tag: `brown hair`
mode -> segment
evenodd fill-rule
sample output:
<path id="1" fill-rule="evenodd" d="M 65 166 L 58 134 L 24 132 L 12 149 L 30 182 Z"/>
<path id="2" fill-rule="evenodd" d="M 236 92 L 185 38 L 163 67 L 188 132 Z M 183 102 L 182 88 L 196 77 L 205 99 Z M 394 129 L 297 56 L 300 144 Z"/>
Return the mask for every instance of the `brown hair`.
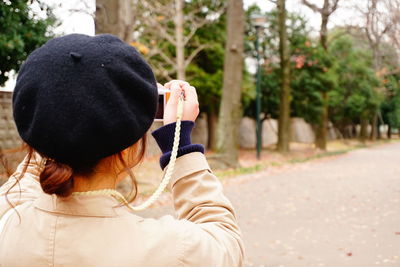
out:
<path id="1" fill-rule="evenodd" d="M 43 170 L 40 175 L 40 183 L 44 192 L 50 194 L 55 194 L 62 197 L 66 197 L 71 195 L 74 184 L 74 175 L 79 174 L 83 175 L 91 173 L 100 161 L 99 160 L 86 164 L 82 164 L 78 166 L 70 166 L 66 164 L 60 163 L 52 159 L 48 159 Z M 123 151 L 118 152 L 112 156 L 113 163 L 118 163 L 123 166 L 123 170 L 119 172 L 125 172 L 130 176 L 132 183 L 132 189 L 127 201 L 133 201 L 137 195 L 137 184 L 136 179 L 131 169 L 143 160 L 146 146 L 146 134 L 141 139 L 131 146 L 127 151 L 127 156 L 124 160 Z M 9 189 L 7 193 L 15 186 L 19 183 L 19 181 L 24 175 L 27 169 L 25 166 L 18 178 L 16 176 L 16 182 Z M 34 149 L 26 145 L 28 152 L 28 163 L 35 153 Z M 5 162 L 3 159 L 3 165 L 9 173 L 9 167 L 8 169 Z"/>

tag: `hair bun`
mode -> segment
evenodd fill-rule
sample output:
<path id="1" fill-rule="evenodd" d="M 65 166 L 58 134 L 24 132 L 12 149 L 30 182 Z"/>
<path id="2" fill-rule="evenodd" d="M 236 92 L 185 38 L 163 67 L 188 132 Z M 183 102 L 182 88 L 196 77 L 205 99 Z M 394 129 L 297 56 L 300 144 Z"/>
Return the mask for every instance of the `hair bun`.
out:
<path id="1" fill-rule="evenodd" d="M 46 162 L 45 167 L 43 171 L 40 176 L 40 183 L 42 188 L 45 193 L 50 194 L 56 194 L 60 196 L 65 196 L 63 197 L 70 196 L 73 185 L 73 169 L 67 165 L 62 163 L 59 163 L 49 158 Z"/>

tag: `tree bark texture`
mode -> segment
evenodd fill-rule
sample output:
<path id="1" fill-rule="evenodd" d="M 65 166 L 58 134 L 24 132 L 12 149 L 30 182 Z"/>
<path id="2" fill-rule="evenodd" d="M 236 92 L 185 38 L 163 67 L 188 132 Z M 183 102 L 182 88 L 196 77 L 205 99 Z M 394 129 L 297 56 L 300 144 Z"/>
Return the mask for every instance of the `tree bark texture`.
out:
<path id="1" fill-rule="evenodd" d="M 280 62 L 281 70 L 280 77 L 281 75 L 280 98 L 279 114 L 278 129 L 278 143 L 277 147 L 279 152 L 288 152 L 290 148 L 290 104 L 291 100 L 290 77 L 290 64 L 289 60 L 290 56 L 289 51 L 287 35 L 286 18 L 286 9 L 285 4 L 286 0 L 278 0 L 277 4 L 279 15 L 279 35 L 280 43 L 279 41 Z"/>
<path id="2" fill-rule="evenodd" d="M 327 92 L 321 92 L 322 100 L 323 101 L 322 105 L 322 110 L 320 116 L 320 122 L 317 126 L 316 128 L 315 139 L 315 143 L 316 147 L 322 150 L 326 150 L 327 148 L 327 140 L 328 124 L 329 120 L 328 105 L 329 101 Z"/>
<path id="3" fill-rule="evenodd" d="M 133 10 L 132 6 L 131 1 L 119 0 L 96 0 L 95 28 L 96 34 L 106 33 L 110 33 L 116 35 L 124 41 L 128 43 L 132 42 L 133 16 Z"/>
<path id="4" fill-rule="evenodd" d="M 322 150 L 327 150 L 327 131 L 329 119 L 329 114 L 328 110 L 329 106 L 328 104 L 329 102 L 328 95 L 326 91 L 321 93 L 323 102 L 322 110 L 320 119 L 320 123 L 317 128 L 315 143 L 316 147 Z M 328 34 L 327 26 L 329 19 L 329 15 L 322 13 L 321 16 L 320 42 L 327 54 L 328 52 L 327 36 Z M 324 9 L 329 8 L 329 0 L 324 0 Z"/>
<path id="5" fill-rule="evenodd" d="M 238 165 L 238 132 L 241 114 L 241 91 L 243 67 L 244 33 L 244 13 L 242 0 L 228 0 L 227 23 L 227 39 L 225 49 L 223 87 L 222 98 L 219 115 L 219 120 L 217 134 L 217 145 L 218 159 L 228 167 L 234 167 Z"/>
<path id="6" fill-rule="evenodd" d="M 327 27 L 329 20 L 330 15 L 337 10 L 338 6 L 339 0 L 324 0 L 323 5 L 321 8 L 312 3 L 307 0 L 302 0 L 302 3 L 308 7 L 315 12 L 320 13 L 321 17 L 320 40 L 321 45 L 325 50 L 328 54 L 328 29 Z M 317 126 L 315 143 L 316 147 L 323 150 L 327 150 L 327 140 L 328 126 L 329 120 L 328 105 L 329 101 L 327 92 L 332 88 L 325 88 L 328 89 L 321 93 L 323 104 L 322 111 L 320 115 L 320 122 Z"/>
<path id="7" fill-rule="evenodd" d="M 368 128 L 369 122 L 367 118 L 363 118 L 361 119 L 360 128 L 360 134 L 359 138 L 362 143 L 365 143 L 368 138 Z"/>
<path id="8" fill-rule="evenodd" d="M 369 43 L 373 56 L 373 66 L 376 73 L 380 73 L 382 68 L 382 57 L 381 44 L 383 41 L 383 37 L 388 34 L 388 33 L 393 26 L 393 21 L 387 20 L 386 16 L 382 14 L 378 7 L 379 3 L 384 3 L 379 0 L 368 0 L 366 4 L 367 8 L 363 15 L 365 16 L 366 20 L 364 28 L 365 33 Z M 379 132 L 378 127 L 378 121 L 379 111 L 375 110 L 371 117 L 372 119 L 372 129 L 370 137 L 371 141 L 375 141 L 378 137 Z M 374 88 L 374 90 L 379 91 L 379 88 Z M 378 75 L 378 78 L 382 78 L 380 75 Z"/>
<path id="9" fill-rule="evenodd" d="M 212 110 L 208 112 L 207 113 L 207 129 L 208 133 L 207 148 L 214 151 L 216 150 L 217 137 L 216 134 L 218 117 L 216 113 L 216 111 Z"/>
<path id="10" fill-rule="evenodd" d="M 380 117 L 381 116 L 377 115 L 377 130 L 376 128 L 377 134 L 377 138 L 378 140 L 382 139 L 381 127 L 382 123 L 381 125 L 382 120 L 381 122 Z"/>
<path id="11" fill-rule="evenodd" d="M 183 30 L 184 24 L 184 19 L 183 12 L 184 0 L 175 0 L 175 10 L 176 14 L 175 19 L 175 28 L 176 50 L 176 57 L 177 75 L 177 79 L 181 80 L 185 80 L 185 65 L 184 44 L 184 34 Z"/>
<path id="12" fill-rule="evenodd" d="M 387 138 L 390 139 L 391 139 L 392 135 L 392 128 L 390 124 L 388 124 L 387 134 Z"/>
<path id="13" fill-rule="evenodd" d="M 378 126 L 379 128 L 378 121 L 378 112 L 376 111 L 372 118 L 371 129 L 371 131 L 370 140 L 375 141 L 378 137 Z"/>

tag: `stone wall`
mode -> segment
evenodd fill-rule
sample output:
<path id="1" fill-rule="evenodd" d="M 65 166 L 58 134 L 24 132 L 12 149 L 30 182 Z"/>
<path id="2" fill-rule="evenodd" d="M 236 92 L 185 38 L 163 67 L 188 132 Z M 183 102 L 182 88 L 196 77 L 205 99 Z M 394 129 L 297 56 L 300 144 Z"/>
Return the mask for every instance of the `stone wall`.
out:
<path id="1" fill-rule="evenodd" d="M 247 117 L 241 119 L 238 133 L 239 137 L 239 144 L 242 149 L 254 149 L 256 146 L 256 123 L 254 119 Z M 306 122 L 303 118 L 291 118 L 292 138 L 292 142 L 309 143 L 313 143 L 315 138 L 311 125 Z M 262 144 L 264 148 L 276 144 L 278 140 L 278 122 L 274 119 L 263 120 Z M 199 143 L 206 146 L 208 138 L 207 125 L 207 120 L 205 115 L 200 115 L 196 121 L 196 125 L 193 131 L 192 138 L 193 143 Z M 148 143 L 147 156 L 155 155 L 161 152 L 153 139 L 149 134 Z M 156 129 L 162 125 L 161 123 L 154 123 L 150 131 L 150 132 Z"/>
<path id="2" fill-rule="evenodd" d="M 202 144 L 206 147 L 208 140 L 208 132 L 207 119 L 204 113 L 203 113 L 196 119 L 196 123 L 192 133 L 192 142 L 198 144 Z"/>
<path id="3" fill-rule="evenodd" d="M 306 122 L 303 118 L 291 118 L 291 136 L 292 142 L 305 143 L 313 143 L 315 139 L 315 135 L 311 125 Z M 254 119 L 247 117 L 243 117 L 240 124 L 239 135 L 239 143 L 241 148 L 248 149 L 254 149 L 256 146 L 256 123 Z M 278 124 L 277 120 L 273 119 L 270 119 L 263 121 L 262 137 L 263 147 L 267 147 L 276 144 L 278 140 Z"/>
<path id="4" fill-rule="evenodd" d="M 256 144 L 256 123 L 254 119 L 247 117 L 245 117 L 241 119 L 239 129 L 239 144 L 241 148 L 247 149 L 251 149 L 255 148 Z"/>
<path id="5" fill-rule="evenodd" d="M 262 141 L 263 147 L 268 147 L 268 146 L 276 144 L 278 141 L 278 124 L 277 120 L 273 119 L 266 119 L 268 120 L 264 120 L 262 126 Z"/>
<path id="6" fill-rule="evenodd" d="M 19 136 L 13 119 L 12 110 L 12 92 L 8 92 L 0 91 L 0 149 L 5 150 L 3 149 L 8 149 L 15 148 L 21 145 L 22 142 Z"/>
<path id="7" fill-rule="evenodd" d="M 253 118 L 245 117 L 241 119 L 239 131 L 239 143 L 241 148 L 248 149 L 252 149 L 256 147 L 256 122 Z M 274 119 L 263 120 L 262 129 L 262 141 L 263 147 L 267 147 L 271 145 L 276 144 L 278 139 L 277 135 L 278 127 L 277 121 Z"/>
<path id="8" fill-rule="evenodd" d="M 303 143 L 314 143 L 315 139 L 315 135 L 311 125 L 308 123 L 302 118 L 291 118 L 291 140 L 292 142 Z"/>

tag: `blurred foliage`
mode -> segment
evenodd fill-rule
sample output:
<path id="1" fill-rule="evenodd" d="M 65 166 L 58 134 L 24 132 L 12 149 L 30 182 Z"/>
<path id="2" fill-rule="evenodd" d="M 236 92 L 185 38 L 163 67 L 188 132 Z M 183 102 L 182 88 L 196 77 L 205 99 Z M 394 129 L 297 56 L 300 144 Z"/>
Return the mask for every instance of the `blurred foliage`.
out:
<path id="1" fill-rule="evenodd" d="M 400 129 L 400 74 L 398 73 L 396 74 L 391 74 L 386 76 L 384 81 L 384 85 L 386 90 L 385 94 L 386 94 L 385 100 L 382 102 L 381 107 L 382 118 L 384 123 L 389 125 L 393 129 Z"/>
<path id="2" fill-rule="evenodd" d="M 202 112 L 218 114 L 222 91 L 224 55 L 226 36 L 226 15 L 225 13 L 212 23 L 206 25 L 198 29 L 194 37 L 189 44 L 189 51 L 195 49 L 196 44 L 206 43 L 209 45 L 198 54 L 188 66 L 186 73 L 188 81 L 197 89 L 199 98 L 200 108 Z M 221 4 L 216 5 L 215 1 L 209 0 L 209 8 L 219 9 Z M 187 3 L 186 6 L 187 12 L 190 12 L 190 4 Z"/>
<path id="3" fill-rule="evenodd" d="M 8 80 L 8 72 L 12 70 L 18 71 L 21 64 L 32 51 L 40 46 L 53 36 L 48 27 L 55 25 L 56 21 L 51 9 L 44 3 L 40 1 L 14 0 L 0 0 L 0 87 Z"/>
<path id="4" fill-rule="evenodd" d="M 291 62 L 291 83 L 292 93 L 291 116 L 303 118 L 311 124 L 318 124 L 323 105 L 321 92 L 328 91 L 329 99 L 329 119 L 341 132 L 347 126 L 353 126 L 360 123 L 362 118 L 370 122 L 377 111 L 381 111 L 383 122 L 394 128 L 400 127 L 400 89 L 399 56 L 390 44 L 384 43 L 382 50 L 385 51 L 383 61 L 384 67 L 380 74 L 374 71 L 371 50 L 359 36 L 350 35 L 341 29 L 334 30 L 330 40 L 330 44 L 328 54 L 320 45 L 317 38 L 312 38 L 307 21 L 300 15 L 293 13 L 288 13 L 288 36 L 290 44 Z M 279 95 L 280 86 L 279 39 L 276 11 L 263 13 L 267 19 L 266 25 L 260 39 L 261 43 L 262 62 L 262 111 L 266 117 L 278 118 L 280 100 Z M 250 16 L 256 13 L 261 13 L 260 9 L 253 5 L 247 10 L 246 43 L 246 51 L 247 57 L 256 58 L 255 44 L 256 36 L 255 27 L 251 25 Z M 245 115 L 255 118 L 255 93 L 250 93 L 251 99 L 243 102 Z"/>
<path id="5" fill-rule="evenodd" d="M 400 68 L 398 51 L 389 43 L 382 42 L 381 49 L 383 69 L 376 71 L 373 67 L 371 51 L 361 29 L 354 29 L 351 35 L 343 28 L 333 29 L 329 39 L 329 49 L 327 53 L 320 45 L 317 36 L 312 36 L 308 21 L 301 15 L 289 12 L 287 22 L 290 47 L 291 81 L 292 94 L 291 117 L 302 117 L 311 124 L 318 124 L 323 105 L 322 92 L 329 90 L 329 119 L 341 132 L 347 127 L 359 124 L 362 119 L 370 121 L 378 111 L 381 123 L 389 124 L 391 128 L 400 128 Z M 226 32 L 226 0 L 192 0 L 185 2 L 184 12 L 186 17 L 206 22 L 195 33 L 185 46 L 186 57 L 204 44 L 203 49 L 191 60 L 186 69 L 187 80 L 198 89 L 201 111 L 214 115 L 218 114 L 222 89 Z M 0 86 L 8 80 L 9 71 L 18 69 L 29 53 L 53 37 L 52 30 L 57 23 L 52 11 L 42 0 L 0 0 Z M 256 55 L 255 44 L 257 34 L 250 18 L 252 14 L 258 13 L 266 16 L 266 25 L 261 33 L 260 44 L 262 70 L 262 111 L 266 117 L 278 118 L 279 104 L 280 76 L 278 18 L 278 11 L 262 12 L 259 7 L 252 5 L 246 11 L 245 55 L 250 67 L 254 69 Z M 174 17 L 146 7 L 145 2 L 137 0 L 135 10 L 137 15 L 134 33 L 137 37 L 133 45 L 138 47 L 156 71 L 158 81 L 164 82 L 175 75 L 175 47 L 158 30 L 148 26 L 145 22 L 150 17 L 156 20 L 173 36 L 174 30 Z M 242 104 L 245 115 L 255 118 L 255 77 L 245 68 L 242 86 Z M 189 36 L 195 22 L 187 19 L 184 28 L 184 35 Z M 174 5 L 172 0 L 155 1 L 148 0 L 154 6 L 165 6 Z M 174 12 L 168 7 L 169 12 Z"/>
<path id="6" fill-rule="evenodd" d="M 380 82 L 374 72 L 372 65 L 372 56 L 369 51 L 356 48 L 353 44 L 354 41 L 350 35 L 345 35 L 333 41 L 330 47 L 330 52 L 336 58 L 336 63 L 333 70 L 337 73 L 338 79 L 337 85 L 333 91 L 329 92 L 330 98 L 330 118 L 337 127 L 341 128 L 353 123 L 359 123 L 361 118 L 369 119 L 376 113 L 383 99 L 383 95 L 376 89 L 380 86 Z"/>
<path id="7" fill-rule="evenodd" d="M 198 28 L 193 36 L 185 46 L 185 57 L 189 55 L 199 47 L 205 44 L 205 46 L 191 61 L 186 70 L 186 78 L 197 90 L 199 97 L 200 107 L 201 111 L 207 112 L 218 113 L 222 87 L 223 76 L 224 50 L 226 35 L 226 12 L 221 12 L 226 6 L 226 1 L 222 0 L 194 0 L 185 2 L 184 11 L 186 18 L 184 25 L 184 35 L 188 36 L 192 29 L 192 21 L 187 20 L 189 17 L 198 22 L 202 20 L 205 24 Z M 174 35 L 174 16 L 168 17 L 161 13 L 162 9 L 149 10 L 145 2 L 137 1 L 136 12 L 138 14 L 137 23 L 135 30 L 139 35 L 137 39 L 139 44 L 145 47 L 149 50 L 145 56 L 155 71 L 156 77 L 159 82 L 163 83 L 176 76 L 175 64 L 175 46 L 158 31 L 145 26 L 141 21 L 146 21 L 149 15 L 155 17 L 160 25 L 170 34 Z M 173 6 L 173 0 L 166 0 L 162 2 L 163 6 Z M 148 4 L 153 2 L 148 0 Z"/>
<path id="8" fill-rule="evenodd" d="M 219 107 L 221 100 L 223 77 L 225 44 L 226 40 L 226 10 L 218 15 L 222 10 L 226 9 L 226 0 L 194 0 L 185 2 L 184 13 L 196 18 L 199 21 L 207 19 L 209 21 L 199 28 L 185 47 L 185 56 L 189 55 L 201 45 L 206 43 L 206 47 L 197 54 L 186 68 L 186 78 L 197 90 L 200 102 L 200 108 L 202 112 L 211 113 L 217 115 L 219 111 Z M 166 73 L 174 78 L 175 73 L 171 65 L 175 59 L 175 49 L 174 45 L 160 35 L 140 24 L 136 29 L 140 33 L 137 47 L 143 47 L 150 51 L 144 53 L 151 65 L 156 69 L 161 69 L 162 71 L 156 73 L 157 80 L 162 83 L 168 80 Z M 243 92 L 242 97 L 244 101 L 250 102 L 250 99 L 254 98 L 253 93 L 254 84 L 251 75 L 244 69 Z M 150 14 L 144 13 L 141 15 L 146 16 L 150 15 L 156 17 L 160 22 L 173 33 L 174 25 L 173 18 L 167 18 L 161 14 L 146 10 Z M 189 34 L 191 29 L 191 21 L 186 21 L 184 31 L 185 36 Z M 145 8 L 139 0 L 137 9 Z M 171 0 L 166 0 L 162 3 L 165 7 Z M 158 50 L 158 53 L 151 53 Z"/>
<path id="9" fill-rule="evenodd" d="M 315 42 L 309 36 L 310 31 L 307 25 L 307 21 L 301 16 L 293 13 L 288 13 L 288 37 L 290 45 L 291 63 L 291 83 L 292 93 L 291 116 L 302 117 L 311 123 L 318 123 L 318 118 L 322 108 L 322 99 L 320 93 L 335 84 L 336 80 L 335 73 L 331 72 L 330 68 L 333 64 L 334 60 Z M 267 23 L 261 39 L 261 48 L 263 60 L 262 69 L 262 79 L 261 83 L 262 91 L 262 110 L 266 118 L 270 117 L 274 118 L 278 118 L 279 107 L 280 99 L 279 101 L 280 79 L 279 75 L 280 69 L 279 52 L 278 14 L 275 11 L 264 13 L 267 18 Z M 248 17 L 247 38 L 246 47 L 248 56 L 256 57 L 254 45 L 256 37 L 256 33 L 250 22 L 250 18 L 251 14 L 261 12 L 257 6 L 252 6 L 247 10 Z M 248 103 L 245 107 L 245 114 L 255 118 L 254 106 L 255 106 L 254 100 Z"/>

